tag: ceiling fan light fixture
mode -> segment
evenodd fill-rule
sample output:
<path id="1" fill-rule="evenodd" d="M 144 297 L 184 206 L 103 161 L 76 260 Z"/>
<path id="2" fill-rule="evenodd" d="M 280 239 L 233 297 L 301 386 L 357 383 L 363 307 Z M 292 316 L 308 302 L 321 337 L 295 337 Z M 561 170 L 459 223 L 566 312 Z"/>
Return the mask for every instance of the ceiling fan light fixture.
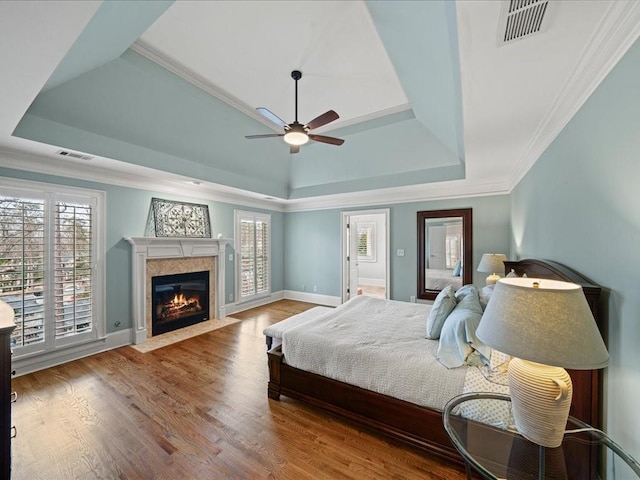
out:
<path id="1" fill-rule="evenodd" d="M 299 131 L 288 131 L 284 136 L 284 141 L 290 145 L 300 146 L 305 144 L 309 141 L 309 137 L 305 132 Z"/>
<path id="2" fill-rule="evenodd" d="M 302 77 L 302 73 L 297 70 L 293 70 L 291 76 L 295 82 L 295 119 L 293 123 L 288 124 L 281 119 L 265 107 L 258 107 L 256 110 L 263 116 L 284 129 L 284 133 L 278 133 L 250 135 L 244 137 L 248 139 L 253 139 L 277 137 L 283 137 L 285 141 L 290 147 L 290 153 L 293 154 L 300 152 L 300 146 L 305 144 L 311 141 L 340 146 L 344 143 L 343 139 L 323 135 L 309 134 L 310 131 L 323 126 L 338 119 L 339 115 L 334 111 L 330 110 L 315 118 L 305 125 L 298 122 L 298 93 L 297 82 Z"/>

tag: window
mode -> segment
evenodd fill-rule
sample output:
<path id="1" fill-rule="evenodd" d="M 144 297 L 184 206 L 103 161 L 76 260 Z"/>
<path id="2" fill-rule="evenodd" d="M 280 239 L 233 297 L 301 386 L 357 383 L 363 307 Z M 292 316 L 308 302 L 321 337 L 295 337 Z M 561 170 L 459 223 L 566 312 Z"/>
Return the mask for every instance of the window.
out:
<path id="1" fill-rule="evenodd" d="M 264 214 L 241 211 L 235 211 L 235 246 L 236 252 L 239 256 L 239 262 L 237 262 L 236 271 L 237 286 L 236 297 L 241 302 L 271 294 L 270 276 L 271 264 L 270 242 L 271 230 L 271 218 L 270 214 Z"/>
<path id="2" fill-rule="evenodd" d="M 102 242 L 98 233 L 101 205 L 104 200 L 104 193 L 58 187 L 66 193 L 51 192 L 53 186 L 12 180 L 9 188 L 0 178 L 0 227 L 2 240 L 0 244 L 0 298 L 14 309 L 17 326 L 11 336 L 11 344 L 17 354 L 47 351 L 104 335 L 104 315 L 98 316 L 103 296 L 98 292 L 102 285 Z M 15 188 L 16 183 L 23 187 Z"/>
<path id="3" fill-rule="evenodd" d="M 375 223 L 357 223 L 358 241 L 358 260 L 366 262 L 376 262 L 375 245 Z"/>

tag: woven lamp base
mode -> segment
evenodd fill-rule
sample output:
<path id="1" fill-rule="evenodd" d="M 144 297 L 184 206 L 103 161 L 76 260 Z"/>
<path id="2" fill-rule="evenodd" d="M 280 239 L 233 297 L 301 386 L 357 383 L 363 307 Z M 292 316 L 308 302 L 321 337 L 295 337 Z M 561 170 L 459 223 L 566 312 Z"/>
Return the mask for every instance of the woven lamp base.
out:
<path id="1" fill-rule="evenodd" d="M 547 447 L 558 447 L 562 443 L 572 398 L 572 383 L 569 375 L 563 368 L 549 366 L 527 361 L 514 357 L 509 364 L 508 377 L 515 423 L 518 430 L 525 438 L 539 445 Z"/>

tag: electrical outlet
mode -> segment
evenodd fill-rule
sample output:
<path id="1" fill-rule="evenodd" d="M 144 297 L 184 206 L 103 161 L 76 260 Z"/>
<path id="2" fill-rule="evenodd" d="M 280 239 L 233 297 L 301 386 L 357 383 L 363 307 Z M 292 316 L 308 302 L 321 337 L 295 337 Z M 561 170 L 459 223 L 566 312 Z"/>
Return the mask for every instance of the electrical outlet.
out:
<path id="1" fill-rule="evenodd" d="M 414 296 L 410 296 L 410 301 L 411 303 L 415 303 L 416 301 L 416 297 Z"/>
<path id="2" fill-rule="evenodd" d="M 228 299 L 229 301 L 233 301 L 233 294 L 231 293 L 228 294 Z"/>
<path id="3" fill-rule="evenodd" d="M 315 292 L 319 291 L 318 290 L 318 286 L 316 285 L 314 285 L 313 290 Z"/>
<path id="4" fill-rule="evenodd" d="M 405 254 L 405 250 L 403 249 L 397 249 L 397 256 L 400 257 L 404 256 Z"/>
<path id="5" fill-rule="evenodd" d="M 231 252 L 229 255 L 229 260 L 230 262 L 233 261 L 233 255 Z"/>

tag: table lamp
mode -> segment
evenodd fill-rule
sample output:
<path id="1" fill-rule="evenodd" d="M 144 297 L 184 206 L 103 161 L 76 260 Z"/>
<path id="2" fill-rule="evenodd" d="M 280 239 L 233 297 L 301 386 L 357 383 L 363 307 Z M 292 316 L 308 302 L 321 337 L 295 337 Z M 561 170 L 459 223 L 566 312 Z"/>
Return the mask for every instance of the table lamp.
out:
<path id="1" fill-rule="evenodd" d="M 486 279 L 486 285 L 494 285 L 499 279 L 500 275 L 504 275 L 505 270 L 504 263 L 506 260 L 506 255 L 502 254 L 486 253 L 482 257 L 477 269 L 478 272 L 487 273 L 491 274 Z"/>
<path id="2" fill-rule="evenodd" d="M 576 284 L 553 280 L 530 278 L 503 278 L 496 283 L 491 299 L 488 304 L 476 333 L 478 338 L 490 346 L 514 357 L 509 364 L 507 375 L 516 427 L 525 438 L 539 445 L 547 447 L 558 447 L 562 442 L 572 397 L 572 381 L 564 368 L 588 370 L 603 368 L 608 364 L 609 356 L 581 287 Z"/>

